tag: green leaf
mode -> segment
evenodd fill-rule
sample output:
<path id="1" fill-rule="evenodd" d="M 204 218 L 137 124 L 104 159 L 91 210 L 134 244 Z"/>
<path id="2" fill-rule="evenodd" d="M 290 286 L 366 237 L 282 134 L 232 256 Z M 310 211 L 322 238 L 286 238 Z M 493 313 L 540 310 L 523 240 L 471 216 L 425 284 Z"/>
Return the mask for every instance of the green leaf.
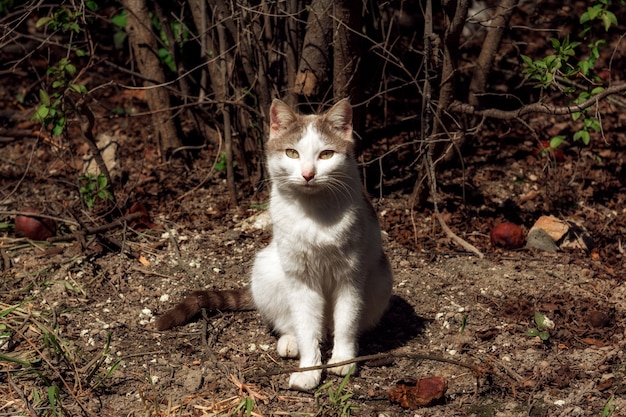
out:
<path id="1" fill-rule="evenodd" d="M 58 398 L 59 390 L 58 386 L 53 385 L 53 386 L 48 387 L 48 399 L 53 412 L 53 415 L 56 415 L 56 411 L 57 405 L 56 399 Z"/>
<path id="2" fill-rule="evenodd" d="M 41 103 L 46 106 L 50 106 L 50 98 L 47 92 L 42 89 L 39 90 L 39 95 Z"/>
<path id="3" fill-rule="evenodd" d="M 55 136 L 59 136 L 63 133 L 64 127 L 64 126 L 60 124 L 55 124 L 52 130 L 52 134 Z"/>
<path id="4" fill-rule="evenodd" d="M 107 188 L 107 184 L 108 185 L 106 176 L 102 174 L 99 174 L 97 178 L 97 180 L 98 188 L 103 190 Z"/>
<path id="5" fill-rule="evenodd" d="M 533 337 L 535 337 L 539 335 L 539 330 L 535 328 L 531 329 L 530 329 L 526 332 L 526 336 Z"/>
<path id="6" fill-rule="evenodd" d="M 601 14 L 600 16 L 602 21 L 604 25 L 605 31 L 608 31 L 612 24 L 613 25 L 617 25 L 617 19 L 615 15 L 611 11 L 605 10 Z"/>
<path id="7" fill-rule="evenodd" d="M 525 64 L 529 66 L 533 66 L 533 62 L 531 58 L 525 55 L 520 55 Z"/>
<path id="8" fill-rule="evenodd" d="M 561 45 L 561 44 L 559 40 L 555 38 L 551 38 L 550 41 L 554 49 L 558 49 Z"/>
<path id="9" fill-rule="evenodd" d="M 44 121 L 44 120 L 48 115 L 50 111 L 49 107 L 43 104 L 37 108 L 37 109 L 34 115 L 33 116 L 33 120 Z"/>
<path id="10" fill-rule="evenodd" d="M 576 113 L 572 113 L 571 118 L 572 116 L 573 121 L 577 121 L 582 115 L 582 113 L 580 112 L 574 112 Z"/>
<path id="11" fill-rule="evenodd" d="M 591 90 L 591 95 L 596 95 L 604 91 L 604 87 L 600 86 L 598 86 Z"/>
<path id="12" fill-rule="evenodd" d="M 590 142 L 590 135 L 588 131 L 584 130 L 580 130 L 573 135 L 573 139 L 576 141 L 577 140 L 581 140 L 587 146 Z"/>
<path id="13" fill-rule="evenodd" d="M 86 87 L 84 85 L 78 84 L 70 84 L 69 87 L 70 91 L 76 92 L 79 93 L 87 93 Z"/>
<path id="14" fill-rule="evenodd" d="M 565 138 L 566 137 L 562 135 L 558 135 L 551 138 L 550 143 L 550 147 L 554 149 L 555 148 L 556 148 L 562 144 Z"/>
<path id="15" fill-rule="evenodd" d="M 94 1 L 86 1 L 85 3 L 86 7 L 90 9 L 92 11 L 97 11 L 98 9 L 98 4 Z"/>
<path id="16" fill-rule="evenodd" d="M 68 63 L 65 67 L 65 71 L 70 75 L 74 75 L 75 74 L 77 70 L 75 66 L 72 64 Z"/>
<path id="17" fill-rule="evenodd" d="M 535 311 L 534 314 L 534 320 L 538 328 L 543 330 L 544 329 L 546 328 L 545 320 L 545 316 L 541 313 L 539 311 Z"/>
<path id="18" fill-rule="evenodd" d="M 14 356 L 7 355 L 0 353 L 0 361 L 5 362 L 7 362 L 19 364 L 23 366 L 32 366 L 31 362 L 17 358 L 13 357 Z"/>
<path id="19" fill-rule="evenodd" d="M 51 17 L 41 17 L 36 23 L 36 28 L 39 28 L 48 24 L 52 19 Z"/>
<path id="20" fill-rule="evenodd" d="M 577 65 L 579 70 L 582 74 L 586 76 L 588 75 L 591 68 L 592 68 L 591 64 L 587 61 L 579 61 Z"/>
<path id="21" fill-rule="evenodd" d="M 121 28 L 125 28 L 127 24 L 127 22 L 126 13 L 125 10 L 120 13 L 116 15 L 111 18 L 111 22 L 115 25 L 121 27 Z"/>
<path id="22" fill-rule="evenodd" d="M 543 331 L 539 332 L 539 337 L 542 341 L 546 341 L 549 340 L 550 335 L 548 331 Z"/>

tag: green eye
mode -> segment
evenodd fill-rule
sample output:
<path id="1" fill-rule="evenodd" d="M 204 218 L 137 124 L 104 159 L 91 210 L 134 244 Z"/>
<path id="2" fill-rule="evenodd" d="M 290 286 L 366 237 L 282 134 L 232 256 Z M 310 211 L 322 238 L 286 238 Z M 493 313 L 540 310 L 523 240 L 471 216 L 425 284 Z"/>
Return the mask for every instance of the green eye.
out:
<path id="1" fill-rule="evenodd" d="M 324 160 L 329 159 L 334 155 L 334 151 L 332 150 L 323 150 L 319 155 L 319 159 L 323 159 Z"/>
<path id="2" fill-rule="evenodd" d="M 295 159 L 299 158 L 299 153 L 294 149 L 286 149 L 285 153 L 287 157 L 292 158 L 290 159 Z"/>

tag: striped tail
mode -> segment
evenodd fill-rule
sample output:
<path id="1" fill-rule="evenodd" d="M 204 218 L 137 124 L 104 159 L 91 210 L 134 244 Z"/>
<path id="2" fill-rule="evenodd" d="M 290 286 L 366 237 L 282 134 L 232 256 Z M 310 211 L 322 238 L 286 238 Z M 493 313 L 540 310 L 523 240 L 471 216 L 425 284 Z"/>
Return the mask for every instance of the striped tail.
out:
<path id="1" fill-rule="evenodd" d="M 218 310 L 231 311 L 239 311 L 254 310 L 255 308 L 249 289 L 243 287 L 242 289 L 226 290 L 199 290 L 192 293 L 181 302 L 161 316 L 157 318 L 156 323 L 157 330 L 166 330 L 183 325 L 191 321 L 203 308 L 212 311 Z"/>

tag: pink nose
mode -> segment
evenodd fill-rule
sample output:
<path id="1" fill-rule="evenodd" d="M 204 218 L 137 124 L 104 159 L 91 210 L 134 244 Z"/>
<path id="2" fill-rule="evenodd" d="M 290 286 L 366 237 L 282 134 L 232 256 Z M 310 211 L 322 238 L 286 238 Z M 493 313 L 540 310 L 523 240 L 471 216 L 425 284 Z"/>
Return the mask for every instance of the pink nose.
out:
<path id="1" fill-rule="evenodd" d="M 315 174 L 312 172 L 302 172 L 302 177 L 308 182 L 312 180 L 314 178 Z"/>

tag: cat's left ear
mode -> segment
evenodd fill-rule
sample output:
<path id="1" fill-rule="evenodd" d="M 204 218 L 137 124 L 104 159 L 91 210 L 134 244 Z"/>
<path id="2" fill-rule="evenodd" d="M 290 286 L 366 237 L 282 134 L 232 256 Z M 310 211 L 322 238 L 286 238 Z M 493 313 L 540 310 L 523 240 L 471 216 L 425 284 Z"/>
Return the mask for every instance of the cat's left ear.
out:
<path id="1" fill-rule="evenodd" d="M 325 120 L 336 130 L 342 134 L 346 140 L 352 141 L 352 114 L 353 116 L 352 108 L 347 98 L 344 98 L 335 104 L 324 116 Z"/>

